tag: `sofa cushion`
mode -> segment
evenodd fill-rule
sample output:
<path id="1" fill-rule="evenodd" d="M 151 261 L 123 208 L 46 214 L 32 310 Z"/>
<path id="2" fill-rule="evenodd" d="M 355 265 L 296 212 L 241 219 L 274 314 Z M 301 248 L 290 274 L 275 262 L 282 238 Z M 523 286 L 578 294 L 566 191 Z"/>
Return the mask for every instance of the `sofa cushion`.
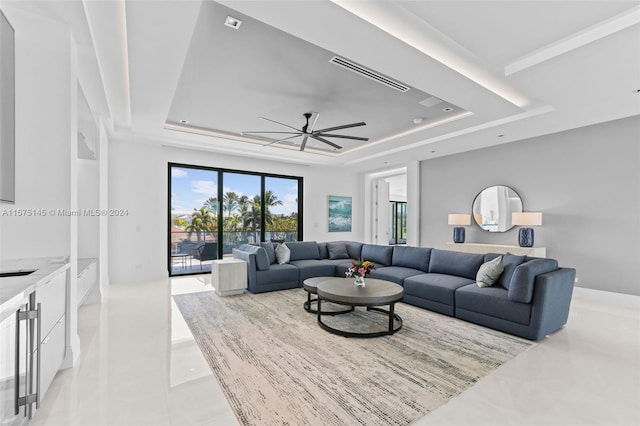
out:
<path id="1" fill-rule="evenodd" d="M 484 256 L 481 254 L 466 253 L 446 250 L 433 249 L 431 252 L 429 268 L 429 273 L 434 273 L 459 276 L 474 280 L 479 269 L 484 260 Z"/>
<path id="2" fill-rule="evenodd" d="M 268 256 L 270 264 L 272 264 L 276 263 L 276 259 L 275 248 L 272 242 L 268 241 L 269 242 L 261 242 L 260 245 L 263 249 L 264 248 Z"/>
<path id="3" fill-rule="evenodd" d="M 507 253 L 503 256 L 503 262 L 502 260 L 504 270 L 496 283 L 506 289 L 509 289 L 511 279 L 516 267 L 526 261 L 526 256 L 520 256 Z"/>
<path id="4" fill-rule="evenodd" d="M 363 256 L 361 254 L 363 243 L 355 242 L 349 242 L 345 245 L 347 245 L 347 249 L 349 256 L 350 259 L 359 259 Z"/>
<path id="5" fill-rule="evenodd" d="M 365 244 L 362 246 L 361 259 L 366 260 L 376 263 L 376 267 L 379 265 L 385 265 L 387 266 L 392 264 L 393 246 L 374 245 L 370 244 Z"/>
<path id="6" fill-rule="evenodd" d="M 371 271 L 368 277 L 390 281 L 398 284 L 403 285 L 405 279 L 409 277 L 424 274 L 424 271 L 416 269 L 409 268 L 397 266 L 386 266 Z"/>
<path id="7" fill-rule="evenodd" d="M 297 267 L 299 270 L 299 279 L 301 284 L 306 279 L 311 277 L 330 276 L 334 276 L 335 272 L 336 266 L 324 260 L 308 259 L 300 260 L 291 261 L 290 264 Z"/>
<path id="8" fill-rule="evenodd" d="M 328 251 L 327 244 L 326 242 L 319 242 L 318 245 L 318 247 L 320 259 L 328 259 L 329 257 Z"/>
<path id="9" fill-rule="evenodd" d="M 531 303 L 533 295 L 535 278 L 537 275 L 553 271 L 558 269 L 558 262 L 554 259 L 534 259 L 521 264 L 515 268 L 508 291 L 508 297 L 511 301 L 523 303 Z"/>
<path id="10" fill-rule="evenodd" d="M 320 259 L 320 256 L 317 241 L 297 241 L 295 242 L 288 242 L 286 243 L 291 252 L 290 260 Z"/>
<path id="11" fill-rule="evenodd" d="M 503 272 L 502 257 L 498 256 L 492 260 L 486 262 L 481 265 L 476 276 L 476 282 L 479 287 L 488 287 L 493 285 L 497 280 Z"/>
<path id="12" fill-rule="evenodd" d="M 252 245 L 243 245 L 241 250 L 250 253 L 255 254 L 256 258 L 256 268 L 261 271 L 269 270 L 270 264 L 268 256 L 266 251 L 264 248 Z"/>
<path id="13" fill-rule="evenodd" d="M 494 253 L 488 253 L 484 255 L 484 261 L 485 263 L 496 258 L 496 257 L 503 256 L 502 254 Z"/>
<path id="14" fill-rule="evenodd" d="M 289 282 L 298 282 L 299 274 L 299 269 L 293 265 L 287 264 L 274 264 L 268 271 L 264 271 L 258 274 L 257 281 L 258 279 L 257 285 L 265 285 Z"/>
<path id="15" fill-rule="evenodd" d="M 454 292 L 459 288 L 474 283 L 474 280 L 458 276 L 434 273 L 429 273 L 409 277 L 404 280 L 404 293 L 424 299 L 430 300 L 454 307 Z"/>
<path id="16" fill-rule="evenodd" d="M 395 266 L 410 268 L 425 272 L 429 272 L 429 264 L 431 252 L 431 248 L 425 248 L 402 246 L 393 246 L 392 265 Z"/>
<path id="17" fill-rule="evenodd" d="M 525 325 L 529 325 L 532 304 L 519 303 L 509 300 L 508 291 L 500 286 L 494 286 L 481 288 L 476 285 L 469 285 L 458 289 L 455 293 L 455 306 L 456 310 L 464 310 L 474 312 L 509 321 Z"/>
<path id="18" fill-rule="evenodd" d="M 346 242 L 327 242 L 327 248 L 329 256 L 329 259 L 333 260 L 338 259 L 350 259 L 347 249 Z"/>
<path id="19" fill-rule="evenodd" d="M 290 259 L 290 250 L 286 244 L 287 243 L 282 243 L 284 244 L 280 244 L 275 248 L 275 252 L 278 264 L 284 264 L 289 263 Z"/>

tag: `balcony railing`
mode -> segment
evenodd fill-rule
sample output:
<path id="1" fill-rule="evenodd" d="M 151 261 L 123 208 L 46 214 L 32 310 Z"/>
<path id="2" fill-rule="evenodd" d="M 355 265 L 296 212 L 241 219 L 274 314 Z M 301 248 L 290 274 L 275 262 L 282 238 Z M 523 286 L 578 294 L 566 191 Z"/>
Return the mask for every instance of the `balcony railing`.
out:
<path id="1" fill-rule="evenodd" d="M 205 243 L 218 242 L 217 233 L 202 232 L 198 233 L 194 232 L 190 233 L 186 231 L 171 231 L 171 275 L 195 273 L 211 271 L 211 261 L 200 261 L 194 258 L 194 251 Z M 225 231 L 223 234 L 223 243 L 222 247 L 223 257 L 230 257 L 232 253 L 232 249 L 238 247 L 243 244 L 257 244 L 260 240 L 260 231 Z M 298 231 L 267 231 L 265 234 L 265 240 L 277 242 L 297 241 Z"/>

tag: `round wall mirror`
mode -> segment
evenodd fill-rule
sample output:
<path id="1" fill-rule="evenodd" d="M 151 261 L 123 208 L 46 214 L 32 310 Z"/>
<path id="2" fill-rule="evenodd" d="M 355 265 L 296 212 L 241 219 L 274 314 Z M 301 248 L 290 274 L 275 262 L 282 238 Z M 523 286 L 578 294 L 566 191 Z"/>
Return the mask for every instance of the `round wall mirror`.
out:
<path id="1" fill-rule="evenodd" d="M 479 193 L 474 199 L 472 207 L 473 217 L 477 225 L 484 230 L 491 232 L 505 232 L 509 230 L 514 226 L 512 223 L 512 213 L 519 213 L 523 211 L 523 206 L 521 198 L 516 191 L 507 186 L 498 185 L 486 188 Z"/>

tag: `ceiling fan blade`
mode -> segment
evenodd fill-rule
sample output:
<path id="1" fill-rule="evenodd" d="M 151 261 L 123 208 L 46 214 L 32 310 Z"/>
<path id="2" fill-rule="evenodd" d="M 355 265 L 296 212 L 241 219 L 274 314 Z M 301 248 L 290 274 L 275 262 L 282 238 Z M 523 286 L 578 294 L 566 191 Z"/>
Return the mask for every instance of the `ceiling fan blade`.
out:
<path id="1" fill-rule="evenodd" d="M 311 134 L 308 136 L 310 136 L 315 139 L 331 146 L 337 149 L 341 149 L 342 147 L 321 137 L 316 134 Z"/>
<path id="2" fill-rule="evenodd" d="M 315 134 L 324 133 L 330 131 L 343 129 L 361 126 L 363 126 L 367 124 L 364 122 L 357 122 L 359 123 L 344 124 L 346 125 L 337 126 L 318 130 L 313 132 Z"/>
<path id="3" fill-rule="evenodd" d="M 316 124 L 319 117 L 319 113 L 315 112 L 313 112 L 311 117 L 310 120 L 312 120 L 307 130 L 308 133 L 312 133 L 314 129 Z"/>
<path id="4" fill-rule="evenodd" d="M 301 130 L 283 123 L 277 121 L 264 117 L 258 117 L 261 119 L 272 122 L 278 124 L 282 125 L 291 129 L 301 132 Z"/>
<path id="5" fill-rule="evenodd" d="M 370 138 L 351 136 L 346 135 L 328 134 L 324 133 L 320 133 L 316 135 L 318 136 L 325 137 L 331 137 L 340 138 L 351 139 L 355 140 L 368 141 L 369 139 Z"/>
<path id="6" fill-rule="evenodd" d="M 271 142 L 265 145 L 262 145 L 265 147 L 270 146 L 277 143 L 285 141 L 289 139 L 291 139 L 299 136 L 302 134 L 295 134 L 297 135 L 290 136 L 286 138 L 281 139 L 274 141 Z"/>
<path id="7" fill-rule="evenodd" d="M 300 151 L 303 151 L 306 145 L 309 136 L 310 135 L 306 134 L 305 135 L 302 142 L 300 147 Z"/>
<path id="8" fill-rule="evenodd" d="M 299 132 L 278 131 L 245 131 L 241 132 L 242 135 L 249 134 L 294 134 L 299 135 L 303 133 Z"/>

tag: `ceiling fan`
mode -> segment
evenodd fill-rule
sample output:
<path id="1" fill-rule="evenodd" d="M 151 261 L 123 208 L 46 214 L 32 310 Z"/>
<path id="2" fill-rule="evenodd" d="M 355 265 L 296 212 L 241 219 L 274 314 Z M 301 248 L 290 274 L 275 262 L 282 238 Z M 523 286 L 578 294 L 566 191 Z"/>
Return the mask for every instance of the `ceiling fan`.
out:
<path id="1" fill-rule="evenodd" d="M 365 122 L 360 122 L 331 127 L 317 130 L 313 130 L 320 114 L 308 112 L 303 114 L 306 120 L 306 124 L 300 130 L 294 127 L 274 120 L 263 117 L 258 117 L 264 120 L 272 122 L 286 127 L 295 131 L 258 131 L 242 132 L 241 135 L 264 134 L 273 134 L 292 135 L 282 139 L 276 140 L 264 146 L 267 146 L 299 137 L 303 137 L 300 147 L 300 151 L 304 151 L 309 137 L 329 145 L 335 149 L 341 149 L 342 147 L 326 139 L 327 138 L 339 138 L 363 141 L 368 141 L 368 138 L 328 133 L 332 131 L 367 125 Z M 311 125 L 309 120 L 313 117 Z"/>

